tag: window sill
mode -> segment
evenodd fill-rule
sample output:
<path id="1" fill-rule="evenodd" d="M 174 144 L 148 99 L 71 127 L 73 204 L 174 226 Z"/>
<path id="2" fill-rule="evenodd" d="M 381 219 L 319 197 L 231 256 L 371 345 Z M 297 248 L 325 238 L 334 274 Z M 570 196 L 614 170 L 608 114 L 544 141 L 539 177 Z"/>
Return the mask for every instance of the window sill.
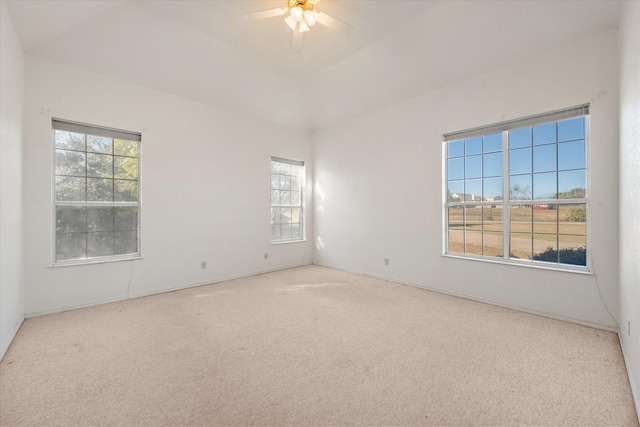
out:
<path id="1" fill-rule="evenodd" d="M 465 260 L 475 261 L 519 267 L 534 268 L 534 269 L 547 270 L 584 275 L 593 275 L 593 273 L 589 267 L 574 267 L 562 265 L 556 265 L 539 262 L 534 263 L 529 261 L 513 261 L 515 260 L 506 261 L 500 258 L 493 259 L 451 254 L 445 254 L 447 253 L 441 255 L 444 257 Z"/>
<path id="2" fill-rule="evenodd" d="M 68 267 L 99 264 L 118 262 L 140 260 L 144 258 L 140 255 L 133 255 L 133 256 L 106 258 L 99 258 L 87 260 L 75 260 L 56 262 L 47 267 L 49 268 L 55 268 Z"/>
<path id="3" fill-rule="evenodd" d="M 308 240 L 304 239 L 299 240 L 284 241 L 278 242 L 270 242 L 271 245 L 283 245 L 299 243 L 304 243 Z"/>

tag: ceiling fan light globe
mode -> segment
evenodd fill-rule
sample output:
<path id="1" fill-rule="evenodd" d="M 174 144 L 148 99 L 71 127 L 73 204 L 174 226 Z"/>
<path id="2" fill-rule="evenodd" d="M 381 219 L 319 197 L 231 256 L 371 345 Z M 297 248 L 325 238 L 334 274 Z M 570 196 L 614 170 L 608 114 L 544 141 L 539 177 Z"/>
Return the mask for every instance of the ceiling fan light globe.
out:
<path id="1" fill-rule="evenodd" d="M 301 20 L 299 24 L 299 32 L 305 32 L 310 30 L 309 26 L 307 24 L 304 20 Z"/>
<path id="2" fill-rule="evenodd" d="M 310 10 L 306 10 L 304 13 L 304 18 L 306 22 L 309 26 L 313 26 L 317 21 L 318 17 L 318 13 L 314 11 Z"/>
<path id="3" fill-rule="evenodd" d="M 301 21 L 303 17 L 303 11 L 301 7 L 297 6 L 293 8 L 292 8 L 290 12 L 291 14 L 290 16 L 297 21 Z"/>
<path id="4" fill-rule="evenodd" d="M 285 20 L 286 24 L 291 28 L 291 30 L 295 31 L 298 21 L 297 21 L 292 17 L 294 16 L 288 16 Z"/>

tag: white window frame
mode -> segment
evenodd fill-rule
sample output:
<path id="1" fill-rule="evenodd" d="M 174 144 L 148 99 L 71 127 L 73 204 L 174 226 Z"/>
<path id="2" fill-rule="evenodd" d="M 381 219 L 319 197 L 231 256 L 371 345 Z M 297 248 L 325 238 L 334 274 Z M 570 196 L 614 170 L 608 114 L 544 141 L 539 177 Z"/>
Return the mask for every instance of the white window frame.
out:
<path id="1" fill-rule="evenodd" d="M 295 160 L 272 156 L 270 163 L 270 191 L 271 233 L 270 244 L 275 245 L 302 242 L 306 241 L 305 204 L 305 190 L 306 170 L 304 161 Z M 273 183 L 274 178 L 273 167 L 274 162 L 276 163 L 299 167 L 301 168 L 298 186 L 300 195 L 298 203 L 282 203 L 274 201 L 274 197 L 279 197 L 276 193 L 279 191 L 289 192 L 290 195 L 297 190 L 291 189 L 275 189 Z M 287 237 L 280 236 L 280 232 L 274 234 L 274 228 L 280 229 L 281 225 L 288 225 L 280 222 L 274 222 L 274 209 L 287 209 L 292 208 L 299 209 L 299 234 L 293 237 L 293 233 Z"/>
<path id="2" fill-rule="evenodd" d="M 51 251 L 52 267 L 60 267 L 142 259 L 141 219 L 142 215 L 141 190 L 141 179 L 142 137 L 141 133 L 76 122 L 56 118 L 52 118 L 52 182 L 51 186 L 52 202 L 52 247 Z M 58 201 L 56 195 L 56 151 L 55 134 L 56 130 L 66 131 L 83 134 L 90 136 L 97 136 L 138 142 L 138 175 L 137 179 L 138 189 L 138 200 L 134 202 L 122 202 L 65 201 Z M 137 207 L 137 228 L 136 232 L 137 251 L 133 253 L 60 260 L 56 260 L 57 220 L 57 207 Z"/>
<path id="3" fill-rule="evenodd" d="M 590 127 L 589 104 L 579 106 L 528 117 L 462 131 L 444 134 L 443 141 L 443 255 L 449 257 L 493 262 L 586 274 L 591 274 L 590 267 L 590 250 L 591 246 L 589 225 L 590 221 L 590 164 L 589 157 L 590 135 Z M 509 150 L 509 131 L 525 127 L 530 127 L 547 123 L 560 121 L 585 116 L 585 196 L 581 198 L 561 199 L 535 199 L 525 200 L 511 199 L 510 195 Z M 511 206 L 518 205 L 545 205 L 543 204 L 565 205 L 584 204 L 586 211 L 586 265 L 576 265 L 555 263 L 535 260 L 525 260 L 511 257 L 510 227 L 511 223 Z M 496 133 L 502 133 L 502 186 L 503 200 L 498 203 L 494 201 L 469 201 L 453 202 L 448 200 L 448 161 L 447 144 L 452 141 L 481 136 L 490 135 Z M 502 234 L 503 256 L 476 255 L 449 251 L 449 207 L 456 206 L 467 206 L 471 204 L 484 206 L 502 204 Z M 560 236 L 560 231 L 556 230 L 556 235 Z"/>

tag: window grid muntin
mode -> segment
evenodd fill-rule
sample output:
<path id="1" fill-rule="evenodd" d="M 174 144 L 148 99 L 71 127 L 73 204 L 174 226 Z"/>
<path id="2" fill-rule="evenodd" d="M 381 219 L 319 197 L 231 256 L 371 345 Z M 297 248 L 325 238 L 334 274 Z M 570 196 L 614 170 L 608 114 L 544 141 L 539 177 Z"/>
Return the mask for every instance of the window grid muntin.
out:
<path id="1" fill-rule="evenodd" d="M 509 157 L 510 149 L 509 139 L 511 131 L 516 131 L 524 125 L 533 133 L 533 128 L 545 123 L 536 117 L 533 123 L 527 124 L 525 119 L 516 120 L 519 126 L 510 128 L 505 124 L 490 126 L 486 128 L 492 132 L 502 126 L 503 158 L 503 177 L 509 177 L 503 180 L 503 218 L 502 222 L 503 244 L 503 260 L 509 263 L 521 263 L 521 261 L 510 257 L 507 248 L 511 249 L 511 205 L 529 205 L 532 210 L 534 205 L 554 205 L 557 218 L 556 224 L 557 232 L 555 236 L 558 261 L 552 265 L 564 269 L 586 269 L 589 264 L 585 253 L 589 246 L 588 225 L 588 160 L 587 155 L 589 134 L 588 129 L 589 120 L 587 104 L 572 111 L 560 111 L 557 119 L 548 121 L 555 124 L 555 141 L 548 141 L 548 145 L 555 145 L 556 181 L 555 199 L 533 199 L 535 190 L 531 189 L 531 198 L 526 200 L 511 200 L 509 196 L 511 192 L 510 185 L 511 178 Z M 448 196 L 445 205 L 445 254 L 449 255 L 490 260 L 484 253 L 484 242 L 482 255 L 474 255 L 451 251 L 451 235 L 450 220 L 449 208 L 454 207 L 464 207 L 471 204 L 478 206 L 495 205 L 496 201 L 472 200 L 453 201 Z M 560 209 L 564 205 L 575 205 L 582 209 L 584 234 L 566 233 L 561 232 Z M 584 264 L 564 264 L 561 259 L 561 240 L 566 237 L 579 237 L 584 244 L 577 246 L 585 248 Z M 567 168 L 561 170 L 559 150 L 561 143 L 582 141 L 582 167 L 573 169 Z M 573 194 L 568 198 L 562 199 L 559 173 L 569 171 L 582 171 L 584 175 L 582 194 Z M 449 143 L 460 141 L 454 137 L 461 135 L 464 139 L 473 137 L 490 135 L 479 129 L 445 135 L 445 174 L 445 193 L 449 196 L 450 181 L 449 160 Z M 561 138 L 560 133 L 560 125 L 568 122 L 574 119 L 582 119 L 581 134 L 578 138 Z M 533 135 L 526 146 L 531 149 L 531 168 L 529 174 L 533 188 L 534 165 L 533 149 L 547 144 L 534 145 Z M 537 265 L 548 264 L 547 262 L 530 259 L 525 261 L 527 265 Z M 532 255 L 535 236 L 532 223 L 531 227 Z M 462 232 L 464 239 L 463 245 L 466 249 L 466 232 Z M 464 158 L 466 153 L 452 158 Z M 548 118 L 554 114 L 542 115 Z M 483 223 L 483 242 L 485 228 Z M 576 114 L 577 110 L 583 114 Z M 462 228 L 466 223 L 466 217 Z"/>
<path id="2" fill-rule="evenodd" d="M 140 227 L 141 208 L 140 203 L 140 134 L 62 121 L 53 119 L 54 150 L 53 210 L 54 225 L 53 232 L 53 265 L 79 264 L 136 258 L 140 257 L 141 252 Z M 58 173 L 59 167 L 57 155 L 58 151 L 84 153 L 84 161 L 82 165 L 85 174 L 70 174 Z M 84 180 L 84 196 L 70 200 L 58 200 L 58 181 L 65 178 L 79 178 Z M 97 208 L 110 208 L 112 213 L 113 231 L 108 231 L 90 229 L 88 211 Z M 84 213 L 84 231 L 64 231 L 58 230 L 62 221 L 58 216 L 64 214 L 65 209 L 83 209 Z M 103 178 L 90 176 L 88 160 L 88 154 L 104 155 L 111 158 L 111 177 Z M 110 201 L 98 201 L 90 200 L 88 180 L 92 178 L 111 181 Z M 81 256 L 69 257 L 60 257 L 61 251 L 59 240 L 73 236 L 84 235 L 84 244 Z M 110 234 L 111 246 L 111 253 L 92 256 L 92 249 L 89 243 L 90 239 L 97 238 L 101 234 Z M 133 216 L 135 225 L 133 229 L 119 229 L 114 222 L 118 220 L 117 208 L 135 208 Z M 116 178 L 116 159 L 128 159 L 135 160 L 133 167 L 133 178 Z M 114 201 L 115 198 L 122 198 L 124 193 L 118 194 L 115 183 L 122 181 L 135 183 L 134 187 L 130 188 L 133 201 L 127 200 Z M 109 153 L 104 153 L 89 146 L 88 139 L 92 136 L 110 141 Z M 82 149 L 69 143 L 79 136 L 82 140 Z M 62 140 L 57 139 L 58 133 L 69 134 Z M 133 154 L 121 154 L 122 149 L 133 150 Z M 119 243 L 121 247 L 128 245 L 130 249 L 123 251 L 117 249 Z M 127 232 L 129 236 L 123 241 L 117 239 Z M 93 135 L 92 130 L 105 135 Z M 122 146 L 117 151 L 118 140 Z M 71 251 L 78 248 L 66 248 Z M 69 125 L 74 130 L 68 130 Z M 84 129 L 84 133 L 79 132 Z"/>

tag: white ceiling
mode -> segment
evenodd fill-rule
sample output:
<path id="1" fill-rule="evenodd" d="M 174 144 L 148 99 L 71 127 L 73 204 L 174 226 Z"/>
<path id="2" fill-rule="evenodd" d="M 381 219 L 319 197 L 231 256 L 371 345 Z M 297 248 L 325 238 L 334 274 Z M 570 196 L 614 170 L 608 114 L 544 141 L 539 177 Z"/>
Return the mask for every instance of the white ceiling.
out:
<path id="1" fill-rule="evenodd" d="M 619 19 L 620 0 L 497 1 L 357 0 L 322 0 L 317 9 L 354 26 L 353 32 L 348 37 L 317 24 L 305 35 L 303 52 L 291 53 L 291 32 L 281 16 L 253 22 L 242 19 L 243 14 L 285 6 L 287 0 L 106 0 L 8 0 L 8 9 L 25 52 L 235 111 L 265 120 L 313 130 L 407 99 L 413 96 L 525 58 L 549 48 L 616 27 Z"/>

